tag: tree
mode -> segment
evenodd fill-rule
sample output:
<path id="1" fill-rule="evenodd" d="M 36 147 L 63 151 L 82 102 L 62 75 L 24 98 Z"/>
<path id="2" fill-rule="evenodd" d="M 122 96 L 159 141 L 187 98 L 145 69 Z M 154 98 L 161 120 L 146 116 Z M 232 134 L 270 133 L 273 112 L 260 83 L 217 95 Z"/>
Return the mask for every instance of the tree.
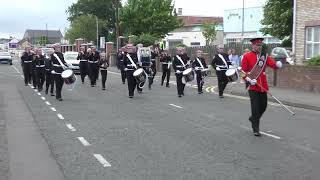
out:
<path id="1" fill-rule="evenodd" d="M 82 38 L 89 42 L 89 41 L 93 41 L 96 42 L 96 17 L 91 15 L 81 15 L 83 16 L 76 17 L 72 22 L 69 29 L 67 31 L 65 37 L 67 39 L 72 43 L 74 43 L 74 40 L 78 38 Z M 98 20 L 99 25 L 99 29 L 100 35 L 103 35 L 102 29 L 104 29 L 106 25 L 106 22 L 102 20 Z"/>
<path id="2" fill-rule="evenodd" d="M 106 24 L 103 29 L 101 29 L 107 37 L 107 39 L 112 39 L 114 36 L 116 24 L 116 15 L 115 15 L 118 4 L 121 4 L 119 0 L 78 0 L 77 3 L 72 4 L 69 8 L 68 6 L 67 12 L 69 15 L 68 19 L 71 23 L 76 20 L 79 16 L 88 15 L 92 15 L 97 17 L 103 21 L 105 21 Z"/>
<path id="3" fill-rule="evenodd" d="M 153 36 L 153 35 L 146 33 L 147 34 L 143 33 L 138 36 L 135 36 L 132 40 L 133 44 L 143 44 L 145 46 L 149 46 L 154 44 L 158 39 L 158 38 Z"/>
<path id="4" fill-rule="evenodd" d="M 121 28 L 125 34 L 130 35 L 136 35 L 138 36 L 143 33 L 152 35 L 153 36 L 159 38 L 164 35 L 173 30 L 182 26 L 182 21 L 178 19 L 174 11 L 174 7 L 172 1 L 173 0 L 128 0 L 124 6 L 122 10 L 121 19 Z"/>
<path id="5" fill-rule="evenodd" d="M 209 46 L 207 45 L 212 45 L 212 44 L 216 38 L 217 31 L 216 30 L 216 25 L 217 27 L 218 23 L 204 23 L 203 26 L 203 31 L 202 33 L 206 40 L 206 45 Z"/>
<path id="6" fill-rule="evenodd" d="M 282 40 L 287 39 L 292 39 L 293 16 L 293 1 L 291 0 L 268 0 L 264 8 L 264 18 L 261 22 L 264 27 L 260 30 L 265 34 L 269 34 Z"/>

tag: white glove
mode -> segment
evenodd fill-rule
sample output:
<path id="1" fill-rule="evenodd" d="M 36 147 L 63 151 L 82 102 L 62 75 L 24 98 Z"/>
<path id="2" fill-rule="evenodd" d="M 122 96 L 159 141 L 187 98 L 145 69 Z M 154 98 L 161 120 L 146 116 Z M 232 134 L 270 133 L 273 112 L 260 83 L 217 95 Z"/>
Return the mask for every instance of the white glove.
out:
<path id="1" fill-rule="evenodd" d="M 199 67 L 195 67 L 195 70 L 200 70 Z"/>
<path id="2" fill-rule="evenodd" d="M 217 72 L 218 71 L 220 71 L 222 70 L 218 67 L 216 67 Z"/>
<path id="3" fill-rule="evenodd" d="M 51 72 L 51 74 L 55 74 L 56 73 L 53 69 Z"/>
<path id="4" fill-rule="evenodd" d="M 234 69 L 234 66 L 233 65 L 229 65 L 229 67 L 230 69 Z"/>
<path id="5" fill-rule="evenodd" d="M 177 72 L 178 74 L 182 72 L 180 70 L 176 70 L 176 74 Z"/>
<path id="6" fill-rule="evenodd" d="M 251 84 L 249 85 L 254 85 L 258 82 L 257 81 L 256 79 L 252 79 L 248 77 L 246 77 L 245 80 Z"/>
<path id="7" fill-rule="evenodd" d="M 124 71 L 127 71 L 128 69 L 129 68 L 124 68 Z"/>
<path id="8" fill-rule="evenodd" d="M 281 69 L 283 65 L 281 61 L 277 61 L 276 63 L 276 67 L 280 69 L 280 67 Z"/>

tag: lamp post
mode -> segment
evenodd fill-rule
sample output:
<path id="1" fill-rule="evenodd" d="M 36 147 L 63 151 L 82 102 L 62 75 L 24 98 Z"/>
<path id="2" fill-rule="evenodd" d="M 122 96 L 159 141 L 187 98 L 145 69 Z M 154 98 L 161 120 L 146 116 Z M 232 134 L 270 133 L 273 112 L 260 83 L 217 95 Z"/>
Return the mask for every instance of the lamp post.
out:
<path id="1" fill-rule="evenodd" d="M 243 52 L 244 40 L 244 6 L 245 0 L 243 0 L 242 15 L 242 27 L 241 40 L 242 40 L 241 47 L 241 52 L 242 50 L 241 54 Z"/>
<path id="2" fill-rule="evenodd" d="M 96 40 L 97 38 L 96 43 L 96 47 L 98 51 L 99 47 L 99 37 L 98 33 L 99 33 L 98 29 L 99 27 L 98 22 L 98 18 L 96 15 Z"/>
<path id="3" fill-rule="evenodd" d="M 115 11 L 116 19 L 116 46 L 118 52 L 119 46 L 119 37 L 120 39 L 119 34 L 119 0 L 115 0 L 116 2 L 116 13 Z"/>

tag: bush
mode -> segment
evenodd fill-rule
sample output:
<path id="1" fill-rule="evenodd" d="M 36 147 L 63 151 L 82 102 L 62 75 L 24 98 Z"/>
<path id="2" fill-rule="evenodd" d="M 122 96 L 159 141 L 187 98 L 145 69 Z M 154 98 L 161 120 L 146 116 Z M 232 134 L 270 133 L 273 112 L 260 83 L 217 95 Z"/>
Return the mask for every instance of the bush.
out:
<path id="1" fill-rule="evenodd" d="M 307 63 L 309 64 L 307 65 L 314 66 L 320 66 L 320 56 L 315 56 L 317 57 L 314 57 L 310 59 L 309 59 Z"/>
<path id="2" fill-rule="evenodd" d="M 184 44 L 180 43 L 181 44 L 177 44 L 175 47 L 175 48 L 180 47 L 188 47 Z"/>

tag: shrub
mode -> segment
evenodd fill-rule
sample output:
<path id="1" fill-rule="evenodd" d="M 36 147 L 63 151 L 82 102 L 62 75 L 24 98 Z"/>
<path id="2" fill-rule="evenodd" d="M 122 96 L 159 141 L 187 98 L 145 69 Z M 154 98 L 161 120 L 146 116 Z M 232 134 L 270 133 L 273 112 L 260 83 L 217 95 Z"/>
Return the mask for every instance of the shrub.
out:
<path id="1" fill-rule="evenodd" d="M 320 56 L 315 56 L 317 57 L 314 57 L 310 59 L 309 59 L 307 63 L 309 64 L 307 65 L 314 66 L 320 66 Z"/>

